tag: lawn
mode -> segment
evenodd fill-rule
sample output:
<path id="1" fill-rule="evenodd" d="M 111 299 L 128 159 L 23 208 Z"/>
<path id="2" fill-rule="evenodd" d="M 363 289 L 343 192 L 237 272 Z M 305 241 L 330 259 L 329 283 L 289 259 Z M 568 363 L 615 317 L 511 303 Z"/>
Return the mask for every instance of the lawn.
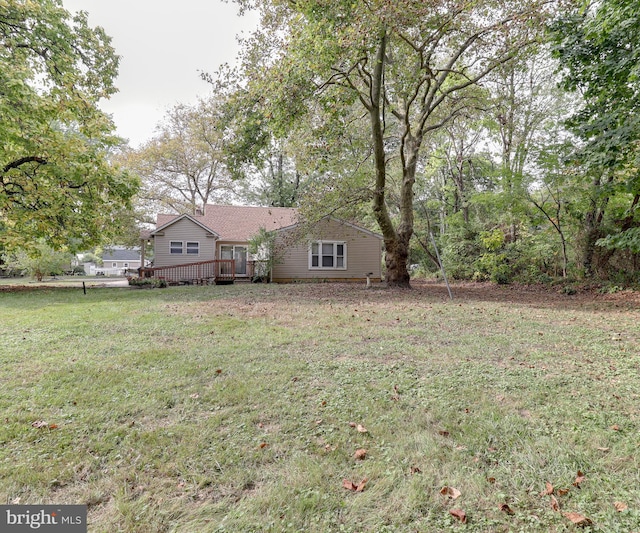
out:
<path id="1" fill-rule="evenodd" d="M 235 285 L 142 290 L 123 288 L 59 288 L 0 292 L 0 504 L 88 504 L 89 532 L 415 532 L 472 531 L 487 532 L 640 531 L 640 295 L 633 293 L 564 295 L 550 290 L 474 285 L 456 286 L 452 303 L 441 285 L 423 284 L 408 292 L 334 284 L 261 285 Z"/>

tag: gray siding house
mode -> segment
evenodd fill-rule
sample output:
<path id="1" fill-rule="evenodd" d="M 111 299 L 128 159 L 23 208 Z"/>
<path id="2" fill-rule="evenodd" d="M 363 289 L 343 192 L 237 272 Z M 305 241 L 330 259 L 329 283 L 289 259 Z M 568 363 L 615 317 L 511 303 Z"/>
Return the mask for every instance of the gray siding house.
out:
<path id="1" fill-rule="evenodd" d="M 254 273 L 254 263 L 262 258 L 252 256 L 249 252 L 249 242 L 262 229 L 276 232 L 276 261 L 270 276 L 274 282 L 286 282 L 308 280 L 352 281 L 369 279 L 379 281 L 382 277 L 382 236 L 351 223 L 332 218 L 326 218 L 312 225 L 300 226 L 296 208 L 206 205 L 202 215 L 158 215 L 156 229 L 150 232 L 149 238 L 153 239 L 155 252 L 154 267 L 167 267 L 223 259 L 235 259 L 235 278 L 251 278 Z"/>

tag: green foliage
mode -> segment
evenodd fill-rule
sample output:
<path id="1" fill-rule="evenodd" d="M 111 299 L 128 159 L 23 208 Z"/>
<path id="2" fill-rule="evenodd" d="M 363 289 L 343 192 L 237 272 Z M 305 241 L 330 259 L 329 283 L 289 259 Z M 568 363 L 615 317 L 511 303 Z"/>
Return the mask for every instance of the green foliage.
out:
<path id="1" fill-rule="evenodd" d="M 611 250 L 615 250 L 619 249 L 624 250 L 628 250 L 636 254 L 640 254 L 640 227 L 635 227 L 621 233 L 609 235 L 606 237 L 597 241 L 598 245 Z"/>
<path id="2" fill-rule="evenodd" d="M 31 250 L 19 250 L 3 256 L 3 261 L 6 263 L 7 269 L 16 273 L 25 273 L 41 282 L 43 277 L 49 275 L 58 275 L 70 270 L 73 257 L 68 251 L 57 251 L 50 247 L 44 240 L 39 240 Z"/>
<path id="3" fill-rule="evenodd" d="M 475 86 L 526 46 L 552 8 L 545 3 L 523 7 L 516 2 L 496 3 L 490 0 L 464 4 L 453 10 L 445 0 L 427 3 L 410 0 L 361 2 L 304 0 L 300 2 L 260 1 L 239 3 L 256 5 L 261 11 L 262 24 L 245 49 L 244 77 L 251 93 L 255 95 L 272 132 L 279 138 L 303 132 L 301 150 L 317 163 L 311 180 L 320 182 L 311 198 L 324 200 L 325 215 L 347 205 L 360 207 L 364 201 L 371 201 L 369 210 L 386 242 L 387 283 L 400 286 L 408 286 L 407 257 L 413 228 L 414 185 L 419 164 L 435 133 L 456 118 L 474 110 L 481 92 Z"/>
<path id="4" fill-rule="evenodd" d="M 168 282 L 164 279 L 149 278 L 133 277 L 128 277 L 128 282 L 129 286 L 140 288 L 164 288 L 168 287 Z"/>
<path id="5" fill-rule="evenodd" d="M 254 275 L 254 281 L 268 281 L 274 265 L 278 264 L 281 259 L 281 255 L 276 247 L 276 232 L 268 231 L 264 228 L 260 228 L 258 234 L 252 237 L 249 241 L 248 251 L 253 256 L 256 263 Z"/>
<path id="6" fill-rule="evenodd" d="M 117 223 L 112 217 L 115 210 L 128 207 L 130 199 L 137 189 L 137 181 L 109 163 L 110 154 L 121 141 L 113 135 L 114 124 L 98 107 L 99 100 L 111 96 L 116 90 L 113 84 L 119 61 L 103 29 L 88 27 L 86 12 L 71 16 L 57 0 L 22 1 L 8 0 L 0 3 L 0 114 L 2 121 L 0 125 L 0 221 L 3 226 L 0 239 L 8 249 L 27 248 L 43 237 L 53 246 L 71 244 L 84 248 L 117 231 Z"/>

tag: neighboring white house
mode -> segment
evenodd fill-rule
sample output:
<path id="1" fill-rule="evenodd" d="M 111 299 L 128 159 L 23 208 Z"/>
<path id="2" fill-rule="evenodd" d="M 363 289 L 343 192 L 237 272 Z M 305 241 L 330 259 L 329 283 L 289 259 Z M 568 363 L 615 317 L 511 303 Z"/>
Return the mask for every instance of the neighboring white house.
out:
<path id="1" fill-rule="evenodd" d="M 141 253 L 140 248 L 113 247 L 109 249 L 105 249 L 102 257 L 103 265 L 98 267 L 93 263 L 84 263 L 85 273 L 88 275 L 122 276 L 136 272 L 141 265 Z"/>

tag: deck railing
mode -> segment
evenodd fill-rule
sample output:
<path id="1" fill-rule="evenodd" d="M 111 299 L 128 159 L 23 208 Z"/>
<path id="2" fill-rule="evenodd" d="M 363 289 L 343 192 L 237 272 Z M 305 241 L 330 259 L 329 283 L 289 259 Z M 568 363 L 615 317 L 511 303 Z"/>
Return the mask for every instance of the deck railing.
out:
<path id="1" fill-rule="evenodd" d="M 219 283 L 227 283 L 235 281 L 235 260 L 213 260 L 177 265 L 157 267 L 147 267 L 139 269 L 140 277 L 160 279 L 164 279 L 169 283 L 180 283 L 201 284 L 210 282 Z"/>

